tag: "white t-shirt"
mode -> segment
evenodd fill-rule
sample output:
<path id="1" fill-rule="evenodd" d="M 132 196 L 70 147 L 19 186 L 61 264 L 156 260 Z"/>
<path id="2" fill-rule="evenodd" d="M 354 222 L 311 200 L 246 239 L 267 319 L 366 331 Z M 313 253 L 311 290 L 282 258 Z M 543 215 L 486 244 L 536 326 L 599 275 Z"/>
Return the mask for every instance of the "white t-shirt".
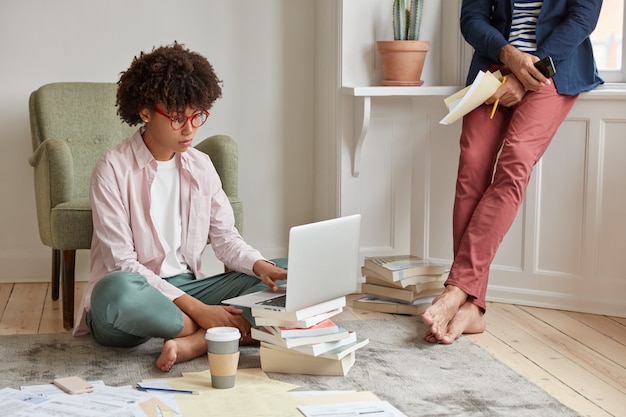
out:
<path id="1" fill-rule="evenodd" d="M 158 234 L 169 244 L 169 250 L 161 267 L 160 277 L 166 278 L 190 271 L 181 252 L 181 237 L 182 230 L 180 204 L 180 176 L 175 157 L 168 161 L 157 161 L 157 173 L 151 188 L 151 202 L 150 213 Z"/>

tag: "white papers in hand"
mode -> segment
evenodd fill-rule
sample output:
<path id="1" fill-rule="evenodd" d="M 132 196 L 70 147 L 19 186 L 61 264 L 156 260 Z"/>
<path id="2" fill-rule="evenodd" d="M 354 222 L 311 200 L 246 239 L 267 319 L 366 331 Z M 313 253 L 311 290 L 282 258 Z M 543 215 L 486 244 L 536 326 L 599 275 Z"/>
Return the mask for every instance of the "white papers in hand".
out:
<path id="1" fill-rule="evenodd" d="M 440 124 L 448 125 L 451 124 L 483 103 L 496 92 L 500 85 L 500 80 L 502 77 L 499 71 L 493 73 L 480 71 L 471 85 L 448 97 L 444 101 L 449 112 L 440 122 Z"/>

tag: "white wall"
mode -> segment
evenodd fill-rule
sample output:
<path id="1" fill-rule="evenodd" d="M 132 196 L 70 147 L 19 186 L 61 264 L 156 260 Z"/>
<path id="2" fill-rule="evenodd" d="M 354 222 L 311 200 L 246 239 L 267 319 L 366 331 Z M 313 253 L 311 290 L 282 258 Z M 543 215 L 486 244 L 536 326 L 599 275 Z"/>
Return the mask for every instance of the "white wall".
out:
<path id="1" fill-rule="evenodd" d="M 381 85 L 383 77 L 379 56 L 376 50 L 376 40 L 393 40 L 392 13 L 392 0 L 343 0 L 343 19 L 344 29 L 342 33 L 343 50 L 342 85 L 349 86 Z M 456 55 L 456 51 L 446 54 L 447 48 L 442 48 L 442 16 L 446 7 L 446 13 L 451 14 L 453 8 L 451 4 L 444 6 L 438 1 L 425 3 L 423 7 L 423 15 L 419 39 L 430 42 L 430 48 L 427 54 L 422 75 L 425 86 L 434 85 L 441 85 L 443 72 L 439 69 L 442 55 Z M 448 27 L 448 32 L 455 34 L 458 32 L 458 21 L 453 21 Z"/>
<path id="2" fill-rule="evenodd" d="M 245 205 L 245 238 L 269 257 L 284 256 L 289 226 L 312 220 L 312 160 L 314 136 L 314 20 L 314 2 L 306 0 L 271 0 L 257 1 L 189 0 L 183 3 L 159 0 L 107 1 L 66 0 L 46 1 L 1 0 L 0 5 L 0 147 L 0 194 L 3 198 L 0 211 L 0 282 L 48 281 L 50 272 L 50 250 L 40 243 L 37 231 L 31 168 L 27 161 L 32 151 L 28 115 L 28 98 L 30 93 L 43 84 L 58 81 L 117 81 L 120 72 L 126 69 L 136 54 L 176 40 L 208 57 L 223 82 L 223 97 L 214 105 L 209 122 L 198 131 L 197 140 L 215 133 L 231 134 L 239 144 L 240 160 L 240 196 Z M 86 279 L 88 251 L 79 251 L 77 279 Z"/>

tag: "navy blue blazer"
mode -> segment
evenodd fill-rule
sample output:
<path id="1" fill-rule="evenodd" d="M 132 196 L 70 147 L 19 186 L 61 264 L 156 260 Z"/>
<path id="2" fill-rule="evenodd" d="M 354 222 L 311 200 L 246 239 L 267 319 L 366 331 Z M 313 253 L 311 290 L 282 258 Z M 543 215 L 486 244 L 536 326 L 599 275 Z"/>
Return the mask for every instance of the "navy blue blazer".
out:
<path id="1" fill-rule="evenodd" d="M 591 90 L 603 82 L 598 74 L 589 37 L 597 23 L 603 0 L 543 0 L 543 5 L 538 18 L 536 33 L 537 48 L 536 55 L 540 58 L 550 55 L 553 59 L 557 72 L 553 79 L 558 93 L 568 95 L 575 95 L 581 92 Z M 491 64 L 499 64 L 499 53 L 508 42 L 512 18 L 513 0 L 463 0 L 460 21 L 461 32 L 466 40 L 475 50 L 468 73 L 467 84 L 471 84 L 479 71 L 487 69 Z"/>

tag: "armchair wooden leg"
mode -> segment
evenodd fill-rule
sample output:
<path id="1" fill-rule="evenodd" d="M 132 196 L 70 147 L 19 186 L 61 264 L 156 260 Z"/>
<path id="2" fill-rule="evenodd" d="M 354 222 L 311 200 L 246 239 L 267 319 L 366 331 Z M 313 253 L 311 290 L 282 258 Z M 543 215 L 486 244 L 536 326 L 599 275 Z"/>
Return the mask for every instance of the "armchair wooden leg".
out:
<path id="1" fill-rule="evenodd" d="M 76 250 L 64 250 L 63 252 L 62 268 L 63 272 L 62 277 L 62 292 L 63 314 L 63 327 L 68 330 L 73 328 L 74 322 L 74 301 L 75 279 L 75 260 Z"/>
<path id="2" fill-rule="evenodd" d="M 58 300 L 59 296 L 60 273 L 61 265 L 61 260 L 60 251 L 56 249 L 52 249 L 52 260 L 51 283 L 51 296 L 52 300 Z"/>

